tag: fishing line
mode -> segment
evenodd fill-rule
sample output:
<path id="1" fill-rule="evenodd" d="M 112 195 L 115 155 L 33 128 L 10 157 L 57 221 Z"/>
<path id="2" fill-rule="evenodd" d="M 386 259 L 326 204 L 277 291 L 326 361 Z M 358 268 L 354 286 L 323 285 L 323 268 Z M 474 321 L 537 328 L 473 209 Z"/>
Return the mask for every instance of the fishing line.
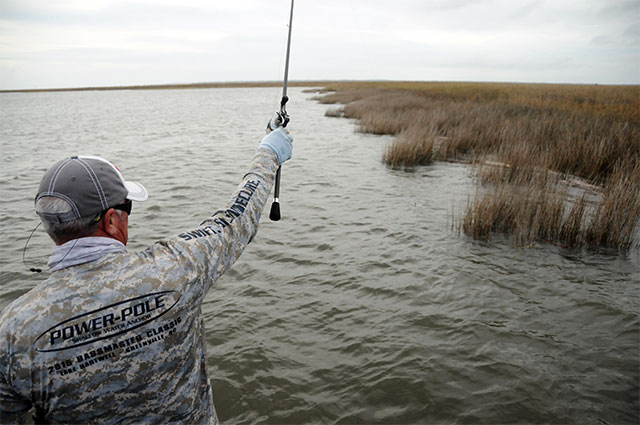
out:
<path id="1" fill-rule="evenodd" d="M 23 249 L 23 256 L 22 254 L 23 263 L 27 269 L 31 272 L 36 273 L 41 273 L 43 269 L 33 267 L 29 267 L 26 262 L 26 250 L 29 243 L 32 237 L 35 232 L 40 226 L 42 223 L 41 221 L 31 232 L 27 240 Z M 72 245 L 61 259 L 54 264 L 49 267 L 53 268 L 62 262 L 69 254 L 77 244 L 81 238 L 79 238 L 74 241 L 73 245 Z"/>
<path id="2" fill-rule="evenodd" d="M 50 266 L 52 268 L 56 266 L 62 262 L 69 254 L 76 245 L 80 240 L 82 238 L 79 238 L 75 239 L 74 243 L 65 254 L 61 259 L 54 264 Z"/>
<path id="3" fill-rule="evenodd" d="M 26 257 L 26 250 L 29 243 L 32 237 L 35 232 L 40 226 L 43 222 L 39 222 L 37 226 L 32 230 L 29 236 L 26 241 L 25 245 L 23 249 L 23 253 L 22 257 L 24 266 L 30 271 L 34 273 L 40 273 L 43 271 L 39 268 L 31 268 L 27 265 L 25 255 Z"/>

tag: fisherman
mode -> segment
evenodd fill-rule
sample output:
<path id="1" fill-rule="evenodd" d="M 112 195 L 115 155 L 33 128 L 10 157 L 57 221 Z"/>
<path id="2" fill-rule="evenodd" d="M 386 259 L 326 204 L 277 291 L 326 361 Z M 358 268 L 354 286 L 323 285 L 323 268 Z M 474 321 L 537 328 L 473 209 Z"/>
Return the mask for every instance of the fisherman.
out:
<path id="1" fill-rule="evenodd" d="M 128 223 L 133 201 L 144 201 L 148 197 L 146 189 L 139 183 L 124 180 L 120 171 L 107 160 L 97 157 L 72 156 L 53 165 L 43 176 L 35 201 L 35 208 L 47 232 L 56 244 L 48 263 L 52 272 L 50 277 L 7 307 L 0 318 L 0 423 L 24 422 L 30 409 L 35 408 L 35 423 L 217 423 L 212 390 L 207 374 L 205 330 L 201 313 L 201 304 L 209 289 L 238 258 L 256 233 L 260 216 L 273 184 L 278 166 L 291 157 L 293 139 L 285 128 L 279 127 L 262 139 L 251 166 L 225 208 L 216 212 L 197 227 L 163 240 L 140 252 L 127 252 Z"/>

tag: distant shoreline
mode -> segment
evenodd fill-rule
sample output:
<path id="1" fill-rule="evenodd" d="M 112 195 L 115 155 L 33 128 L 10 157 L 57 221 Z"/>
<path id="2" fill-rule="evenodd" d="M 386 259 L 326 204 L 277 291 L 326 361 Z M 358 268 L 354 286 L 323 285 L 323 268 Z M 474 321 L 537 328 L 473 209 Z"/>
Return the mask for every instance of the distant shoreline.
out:
<path id="1" fill-rule="evenodd" d="M 213 82 L 174 84 L 131 85 L 125 86 L 103 86 L 87 87 L 65 88 L 27 89 L 14 89 L 0 90 L 0 93 L 27 93 L 50 92 L 96 91 L 135 90 L 169 90 L 192 89 L 225 88 L 248 88 L 271 87 L 278 87 L 283 85 L 282 81 L 264 81 L 260 82 Z M 290 81 L 288 85 L 292 87 L 322 87 L 331 84 L 336 83 L 336 81 Z"/>
<path id="2" fill-rule="evenodd" d="M 97 91 L 132 90 L 170 90 L 193 89 L 226 88 L 245 88 L 282 87 L 282 81 L 239 81 L 237 82 L 208 82 L 173 84 L 126 85 L 122 86 L 98 86 L 63 88 L 14 89 L 0 89 L 0 93 L 27 93 L 50 92 Z M 384 85 L 393 86 L 432 84 L 469 84 L 480 85 L 488 83 L 502 85 L 562 86 L 620 86 L 637 87 L 639 84 L 585 84 L 551 83 L 520 82 L 448 81 L 377 80 L 308 80 L 304 81 L 290 81 L 288 85 L 292 87 L 325 87 L 337 84 L 343 85 L 366 86 L 372 84 L 376 86 Z"/>

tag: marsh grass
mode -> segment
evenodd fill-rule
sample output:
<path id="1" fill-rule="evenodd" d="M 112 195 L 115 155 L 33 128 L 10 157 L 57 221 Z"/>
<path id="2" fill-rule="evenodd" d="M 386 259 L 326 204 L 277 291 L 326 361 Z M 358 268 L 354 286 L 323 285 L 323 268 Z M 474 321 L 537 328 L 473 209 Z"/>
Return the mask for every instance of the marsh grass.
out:
<path id="1" fill-rule="evenodd" d="M 625 251 L 631 247 L 638 232 L 638 223 L 640 219 L 640 169 L 637 165 L 634 171 L 620 165 L 609 179 L 605 187 L 601 189 L 596 203 L 587 200 L 586 191 L 571 196 L 567 188 L 560 185 L 557 176 L 551 177 L 540 171 L 522 173 L 517 180 L 492 182 L 480 187 L 474 199 L 470 199 L 459 225 L 460 230 L 476 239 L 489 239 L 493 233 L 511 234 L 516 245 L 525 245 L 533 241 L 543 241 L 569 247 L 610 248 Z M 536 176 L 527 182 L 525 175 Z"/>
<path id="2" fill-rule="evenodd" d="M 383 161 L 387 164 L 394 167 L 402 167 L 408 165 L 427 165 L 433 160 L 434 142 L 433 132 L 428 129 L 421 129 L 417 127 L 413 127 L 409 129 L 402 131 L 394 143 L 387 146 L 383 154 Z"/>
<path id="3" fill-rule="evenodd" d="M 640 86 L 599 86 L 480 83 L 354 82 L 329 85 L 325 94 L 316 99 L 325 104 L 343 104 L 330 115 L 359 119 L 359 131 L 374 134 L 387 134 L 397 136 L 383 154 L 383 161 L 391 167 L 407 167 L 428 163 L 432 160 L 462 160 L 476 163 L 479 187 L 475 199 L 470 199 L 463 217 L 459 221 L 460 230 L 475 238 L 489 238 L 492 233 L 509 233 L 520 246 L 535 241 L 546 241 L 565 246 L 611 247 L 626 251 L 638 235 L 637 226 L 640 213 Z M 572 194 L 560 181 L 575 176 L 599 188 L 595 203 L 586 199 L 585 193 Z"/>
<path id="4" fill-rule="evenodd" d="M 629 248 L 637 231 L 638 222 L 640 218 L 640 163 L 636 162 L 631 165 L 621 164 L 616 168 L 606 184 L 602 199 L 598 204 L 584 232 L 585 241 L 592 246 L 607 246 L 624 250 Z"/>
<path id="5" fill-rule="evenodd" d="M 540 183 L 539 185 L 522 186 L 509 184 L 497 185 L 480 191 L 474 199 L 468 201 L 465 213 L 459 225 L 463 232 L 477 239 L 489 239 L 494 233 L 511 234 L 516 245 L 523 246 L 535 241 L 551 242 L 559 245 L 571 247 L 583 245 L 585 240 L 586 201 L 583 196 L 570 203 L 559 193 Z"/>

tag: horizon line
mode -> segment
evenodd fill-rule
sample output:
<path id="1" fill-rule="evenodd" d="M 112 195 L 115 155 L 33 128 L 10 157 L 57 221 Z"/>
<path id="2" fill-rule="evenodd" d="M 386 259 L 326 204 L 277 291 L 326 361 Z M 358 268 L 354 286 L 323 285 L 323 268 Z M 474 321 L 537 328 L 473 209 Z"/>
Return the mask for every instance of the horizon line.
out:
<path id="1" fill-rule="evenodd" d="M 168 90 L 212 88 L 244 88 L 277 87 L 282 86 L 282 81 L 272 80 L 256 81 L 203 82 L 183 83 L 138 84 L 130 85 L 100 86 L 62 87 L 55 88 L 5 89 L 0 89 L 0 93 L 24 93 L 49 92 L 95 91 L 140 90 Z M 346 79 L 342 80 L 297 80 L 289 81 L 288 85 L 296 87 L 318 87 L 336 83 L 348 83 L 352 82 L 361 83 L 391 82 L 406 83 L 424 83 L 428 82 L 439 83 L 470 83 L 519 84 L 561 85 L 610 86 L 638 86 L 638 83 L 609 84 L 591 83 L 564 83 L 501 81 L 478 81 L 410 80 L 395 80 L 387 79 L 365 80 Z"/>

